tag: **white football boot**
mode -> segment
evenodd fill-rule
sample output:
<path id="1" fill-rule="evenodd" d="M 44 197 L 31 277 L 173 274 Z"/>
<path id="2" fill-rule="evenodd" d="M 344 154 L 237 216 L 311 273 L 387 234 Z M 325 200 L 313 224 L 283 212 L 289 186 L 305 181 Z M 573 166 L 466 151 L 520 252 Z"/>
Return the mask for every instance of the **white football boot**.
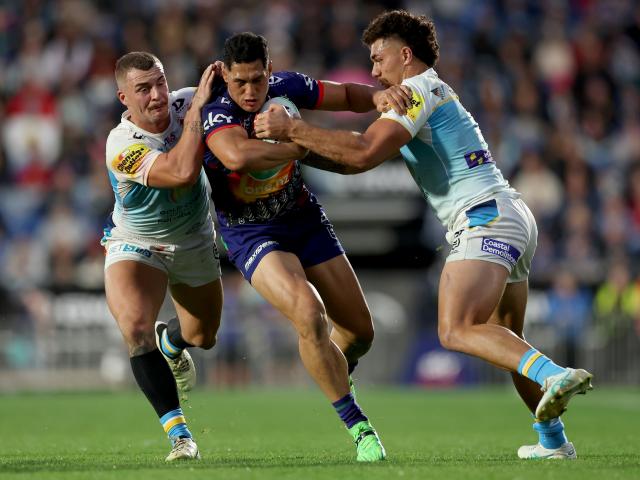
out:
<path id="1" fill-rule="evenodd" d="M 537 421 L 546 421 L 558 417 L 564 412 L 569 401 L 575 394 L 584 394 L 593 388 L 591 384 L 592 374 L 582 369 L 577 369 L 567 368 L 566 371 L 547 378 L 542 387 L 544 394 L 537 407 L 535 413 Z"/>
<path id="2" fill-rule="evenodd" d="M 200 454 L 197 446 L 195 442 L 192 438 L 178 438 L 175 442 L 170 453 L 166 458 L 165 461 L 169 462 L 177 460 L 183 460 L 200 459 Z"/>
<path id="3" fill-rule="evenodd" d="M 544 447 L 539 443 L 535 445 L 529 445 L 521 446 L 518 450 L 518 457 L 522 459 L 564 459 L 568 460 L 576 459 L 577 455 L 574 446 L 571 442 L 567 442 L 555 449 L 548 449 Z"/>

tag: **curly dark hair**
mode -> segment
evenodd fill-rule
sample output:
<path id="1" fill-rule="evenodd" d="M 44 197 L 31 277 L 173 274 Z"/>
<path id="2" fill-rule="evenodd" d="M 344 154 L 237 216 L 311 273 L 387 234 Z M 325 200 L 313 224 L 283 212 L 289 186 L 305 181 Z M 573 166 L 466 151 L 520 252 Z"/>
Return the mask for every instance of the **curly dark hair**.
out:
<path id="1" fill-rule="evenodd" d="M 244 32 L 233 35 L 226 40 L 224 46 L 223 60 L 227 68 L 231 67 L 232 63 L 250 63 L 256 60 L 260 60 L 265 68 L 269 59 L 267 41 L 263 36 L 255 34 L 251 32 Z"/>
<path id="2" fill-rule="evenodd" d="M 378 39 L 383 38 L 397 37 L 403 41 L 409 46 L 416 57 L 430 67 L 435 65 L 439 56 L 439 47 L 434 22 L 424 15 L 414 15 L 404 10 L 393 10 L 381 14 L 372 20 L 362 35 L 362 40 L 365 45 L 370 46 Z"/>

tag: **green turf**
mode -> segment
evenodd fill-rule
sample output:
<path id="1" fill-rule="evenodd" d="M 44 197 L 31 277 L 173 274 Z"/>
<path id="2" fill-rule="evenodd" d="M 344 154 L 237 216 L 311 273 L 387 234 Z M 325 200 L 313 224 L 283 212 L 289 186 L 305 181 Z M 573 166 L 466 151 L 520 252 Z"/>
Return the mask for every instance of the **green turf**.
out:
<path id="1" fill-rule="evenodd" d="M 386 463 L 365 466 L 354 462 L 355 449 L 329 405 L 316 389 L 277 391 L 209 391 L 192 393 L 183 407 L 202 452 L 203 461 L 166 465 L 163 460 L 169 445 L 152 411 L 138 392 L 0 395 L 1 426 L 0 445 L 0 478 L 20 479 L 217 479 L 222 480 L 245 479 L 418 479 L 603 479 L 640 479 L 640 391 L 600 388 L 585 397 L 576 398 L 564 418 L 568 435 L 575 444 L 580 458 L 576 461 L 521 461 L 514 457 L 518 446 L 535 441 L 530 419 L 510 389 L 441 391 L 359 388 L 358 397 L 379 432 L 388 452 Z"/>

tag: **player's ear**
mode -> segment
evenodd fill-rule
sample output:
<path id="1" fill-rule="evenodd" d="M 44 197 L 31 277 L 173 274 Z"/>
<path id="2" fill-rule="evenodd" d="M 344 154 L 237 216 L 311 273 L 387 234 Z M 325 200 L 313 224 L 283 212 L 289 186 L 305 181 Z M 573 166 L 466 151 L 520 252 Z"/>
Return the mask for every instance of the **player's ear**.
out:
<path id="1" fill-rule="evenodd" d="M 119 100 L 124 106 L 128 107 L 127 103 L 126 102 L 126 97 L 125 93 L 121 90 L 118 90 L 117 92 L 117 96 Z"/>
<path id="2" fill-rule="evenodd" d="M 271 76 L 272 72 L 272 62 L 269 58 L 267 65 L 268 71 L 269 76 Z"/>
<path id="3" fill-rule="evenodd" d="M 407 46 L 405 46 L 401 48 L 401 53 L 403 61 L 403 65 L 406 66 L 410 64 L 413 58 L 413 54 L 411 48 Z"/>
<path id="4" fill-rule="evenodd" d="M 230 83 L 229 82 L 229 71 L 225 63 L 223 61 L 222 64 L 222 68 L 221 66 L 222 76 L 224 80 L 226 84 Z"/>

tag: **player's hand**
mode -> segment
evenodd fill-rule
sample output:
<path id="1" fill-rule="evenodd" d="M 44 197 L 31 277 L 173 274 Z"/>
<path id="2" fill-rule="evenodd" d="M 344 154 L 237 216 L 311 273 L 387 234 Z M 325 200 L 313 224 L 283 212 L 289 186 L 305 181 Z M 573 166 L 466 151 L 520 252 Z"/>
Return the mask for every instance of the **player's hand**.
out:
<path id="1" fill-rule="evenodd" d="M 213 64 L 213 66 L 215 78 L 221 78 L 223 74 L 222 71 L 223 73 L 224 62 L 220 60 L 216 60 Z"/>
<path id="2" fill-rule="evenodd" d="M 211 96 L 213 82 L 216 75 L 215 64 L 210 64 L 204 71 L 202 75 L 198 86 L 191 102 L 191 106 L 200 109 L 206 104 L 207 104 Z"/>
<path id="3" fill-rule="evenodd" d="M 412 93 L 410 88 L 405 85 L 394 85 L 384 90 L 376 92 L 373 96 L 374 103 L 378 112 L 384 113 L 392 109 L 399 115 L 405 115 L 407 111 L 411 106 L 411 101 Z"/>
<path id="4" fill-rule="evenodd" d="M 292 127 L 293 119 L 282 105 L 272 104 L 267 111 L 256 115 L 254 122 L 254 128 L 257 139 L 269 139 L 281 141 L 290 141 L 289 134 L 290 128 Z"/>

